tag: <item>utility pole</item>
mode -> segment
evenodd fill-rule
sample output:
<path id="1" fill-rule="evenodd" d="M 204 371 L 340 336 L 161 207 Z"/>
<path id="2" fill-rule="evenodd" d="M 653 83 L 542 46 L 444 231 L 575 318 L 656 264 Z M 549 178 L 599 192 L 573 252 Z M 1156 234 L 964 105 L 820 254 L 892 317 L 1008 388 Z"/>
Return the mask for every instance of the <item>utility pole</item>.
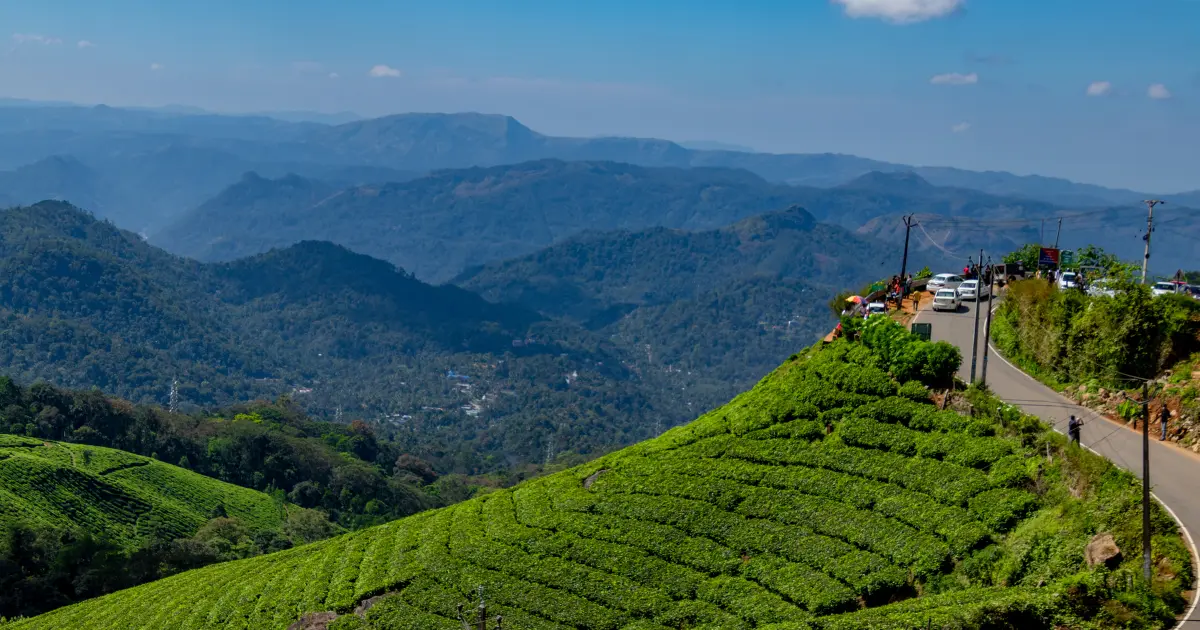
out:
<path id="1" fill-rule="evenodd" d="M 1044 236 L 1044 225 L 1045 221 L 1044 217 L 1041 221 L 1041 226 L 1039 238 L 1039 246 L 1044 246 L 1045 241 Z"/>
<path id="2" fill-rule="evenodd" d="M 972 353 L 970 373 L 970 381 L 973 385 L 976 375 L 976 367 L 978 343 L 979 311 L 981 305 L 980 296 L 980 292 L 982 279 L 977 279 L 976 290 L 976 300 L 972 341 Z M 980 263 L 982 266 L 983 258 L 983 251 L 981 248 L 980 253 Z"/>
<path id="3" fill-rule="evenodd" d="M 909 245 L 909 240 L 911 228 L 917 225 L 913 220 L 914 215 L 911 214 L 902 218 L 906 227 L 906 232 L 900 275 L 902 282 L 906 272 L 907 257 Z"/>
<path id="4" fill-rule="evenodd" d="M 1141 284 L 1145 285 L 1147 276 L 1148 262 L 1150 255 L 1151 234 L 1153 230 L 1153 210 L 1156 205 L 1165 204 L 1165 201 L 1154 199 L 1144 201 L 1148 208 L 1147 231 L 1144 237 L 1145 243 L 1145 251 L 1142 270 L 1141 280 Z"/>
<path id="5" fill-rule="evenodd" d="M 989 285 L 988 311 L 986 317 L 984 341 L 981 377 L 980 381 L 982 385 L 986 386 L 986 379 L 989 351 L 990 328 L 992 317 L 992 312 L 991 303 L 994 295 L 995 275 L 993 272 L 992 262 L 989 256 L 987 265 Z"/>
<path id="6" fill-rule="evenodd" d="M 1058 249 L 1061 232 L 1062 222 L 1061 216 L 1058 220 L 1058 225 L 1056 235 L 1055 246 L 1053 248 Z"/>
<path id="7" fill-rule="evenodd" d="M 1149 409 L 1148 402 L 1149 396 L 1148 383 L 1144 383 L 1142 397 L 1143 435 L 1142 516 L 1143 574 L 1147 585 L 1151 584 L 1151 533 L 1150 510 L 1150 477 L 1149 454 Z"/>

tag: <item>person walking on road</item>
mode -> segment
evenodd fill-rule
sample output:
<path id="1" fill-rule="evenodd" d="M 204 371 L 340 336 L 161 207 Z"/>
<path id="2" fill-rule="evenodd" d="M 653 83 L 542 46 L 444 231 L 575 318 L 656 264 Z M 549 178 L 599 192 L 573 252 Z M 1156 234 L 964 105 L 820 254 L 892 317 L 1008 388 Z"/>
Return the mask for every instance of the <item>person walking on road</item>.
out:
<path id="1" fill-rule="evenodd" d="M 1165 441 L 1167 437 L 1167 430 L 1170 417 L 1170 413 L 1165 401 L 1161 408 L 1160 413 L 1161 435 L 1160 441 Z"/>
<path id="2" fill-rule="evenodd" d="M 1082 422 L 1073 415 L 1069 416 L 1068 431 L 1069 440 L 1077 445 L 1080 445 L 1080 433 Z"/>

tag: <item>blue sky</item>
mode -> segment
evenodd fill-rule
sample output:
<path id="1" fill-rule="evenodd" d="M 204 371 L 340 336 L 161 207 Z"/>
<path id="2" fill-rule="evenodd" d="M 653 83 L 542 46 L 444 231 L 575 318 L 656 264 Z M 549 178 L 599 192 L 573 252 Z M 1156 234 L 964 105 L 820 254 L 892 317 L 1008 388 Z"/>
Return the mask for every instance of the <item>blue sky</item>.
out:
<path id="1" fill-rule="evenodd" d="M 225 113 L 276 110 L 352 111 L 371 116 L 412 111 L 477 111 L 510 114 L 538 131 L 559 135 L 631 135 L 734 143 L 772 152 L 838 152 L 908 163 L 1055 175 L 1088 182 L 1166 192 L 1200 188 L 1200 0 L 747 0 L 566 2 L 541 0 L 432 2 L 228 0 L 6 0 L 0 7 L 0 24 L 11 32 L 0 60 L 0 96 L 122 105 L 187 104 Z"/>

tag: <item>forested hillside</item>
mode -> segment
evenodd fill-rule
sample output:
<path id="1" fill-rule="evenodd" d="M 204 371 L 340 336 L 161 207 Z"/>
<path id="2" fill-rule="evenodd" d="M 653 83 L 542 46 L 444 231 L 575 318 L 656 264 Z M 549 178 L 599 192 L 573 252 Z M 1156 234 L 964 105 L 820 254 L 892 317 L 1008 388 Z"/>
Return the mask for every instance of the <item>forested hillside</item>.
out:
<path id="1" fill-rule="evenodd" d="M 7 630 L 173 624 L 180 628 L 285 628 L 300 620 L 332 628 L 460 628 L 455 608 L 484 596 L 491 614 L 503 614 L 505 627 L 527 630 L 590 629 L 770 628 L 774 630 L 944 627 L 1094 628 L 1163 627 L 1184 604 L 1181 593 L 1191 579 L 1188 551 L 1168 514 L 1154 505 L 1154 582 L 1136 585 L 1141 559 L 1134 554 L 1088 565 L 1083 553 L 1095 533 L 1108 534 L 1120 548 L 1136 548 L 1140 533 L 1139 489 L 1133 477 L 1075 447 L 1037 421 L 973 389 L 967 396 L 981 412 L 971 417 L 937 409 L 927 386 L 946 386 L 962 359 L 954 347 L 921 341 L 880 316 L 862 326 L 861 339 L 812 348 L 789 360 L 749 392 L 686 426 L 576 468 L 444 508 L 302 548 L 194 571 L 5 626 Z"/>
<path id="2" fill-rule="evenodd" d="M 793 207 L 783 211 L 763 214 L 714 231 L 691 232 L 662 228 L 583 235 L 535 253 L 465 272 L 453 281 L 495 302 L 519 304 L 551 317 L 567 319 L 601 333 L 636 357 L 644 370 L 670 371 L 688 384 L 688 401 L 703 410 L 712 407 L 750 386 L 799 347 L 827 333 L 835 322 L 824 303 L 841 286 L 860 286 L 895 273 L 893 252 L 832 225 L 819 223 L 803 208 Z"/>
<path id="3" fill-rule="evenodd" d="M 618 348 L 581 328 L 552 321 L 518 307 L 494 305 L 460 288 L 428 286 L 386 263 L 325 243 L 304 243 L 249 259 L 211 266 L 177 258 L 65 204 L 50 202 L 0 213 L 0 371 L 26 384 L 41 378 L 66 387 L 96 388 L 137 401 L 166 403 L 172 382 L 177 379 L 180 403 L 195 408 L 290 393 L 301 407 L 332 416 L 340 407 L 348 418 L 386 419 L 405 447 L 428 457 L 440 470 L 470 473 L 504 468 L 562 453 L 596 453 L 650 436 L 654 420 L 668 427 L 689 417 L 681 405 L 656 407 L 657 392 L 671 392 L 665 384 L 648 387 L 624 366 Z"/>

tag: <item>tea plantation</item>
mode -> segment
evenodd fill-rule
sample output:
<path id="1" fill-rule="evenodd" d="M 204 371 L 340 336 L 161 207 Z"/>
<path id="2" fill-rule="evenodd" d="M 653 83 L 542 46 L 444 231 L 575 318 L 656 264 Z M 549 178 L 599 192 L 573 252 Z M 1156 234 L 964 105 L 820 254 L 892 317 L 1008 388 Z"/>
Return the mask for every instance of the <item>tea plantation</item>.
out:
<path id="1" fill-rule="evenodd" d="M 1169 621 L 1191 579 L 1189 558 L 1169 518 L 1155 512 L 1157 581 L 1140 586 L 1127 565 L 1086 567 L 1083 550 L 1093 533 L 1111 530 L 1123 546 L 1137 541 L 1138 491 L 1130 476 L 1062 441 L 1038 422 L 973 392 L 985 412 L 969 416 L 936 407 L 925 384 L 943 383 L 959 364 L 957 350 L 917 340 L 893 323 L 878 321 L 856 343 L 843 340 L 799 354 L 734 401 L 685 426 L 579 467 L 447 507 L 283 552 L 198 569 L 8 625 L 3 630 L 66 628 L 286 628 L 314 612 L 336 613 L 331 629 L 459 630 L 456 606 L 476 602 L 480 588 L 491 613 L 504 615 L 503 627 L 518 630 L 814 629 L 986 627 L 1049 628 L 1161 627 Z"/>
<path id="2" fill-rule="evenodd" d="M 252 530 L 278 529 L 284 520 L 283 508 L 266 494 L 216 480 L 159 461 L 108 448 L 39 440 L 20 436 L 0 435 L 0 523 L 15 521 L 67 530 L 77 528 L 132 546 L 145 537 L 166 539 L 190 536 L 208 521 L 219 504 L 227 515 L 236 518 Z"/>

